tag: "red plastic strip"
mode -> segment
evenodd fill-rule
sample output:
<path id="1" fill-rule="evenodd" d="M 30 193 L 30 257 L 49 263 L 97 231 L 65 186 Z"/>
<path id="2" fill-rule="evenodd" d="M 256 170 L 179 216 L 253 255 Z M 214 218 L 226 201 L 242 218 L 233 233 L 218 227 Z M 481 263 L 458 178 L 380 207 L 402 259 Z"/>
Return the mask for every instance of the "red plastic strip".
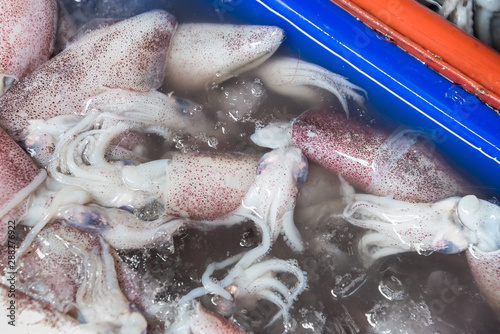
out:
<path id="1" fill-rule="evenodd" d="M 429 9 L 413 0 L 330 0 L 375 30 L 381 33 L 390 39 L 397 45 L 423 62 L 430 67 L 450 80 L 460 85 L 466 90 L 474 94 L 486 103 L 500 111 L 500 54 L 473 37 L 470 36 Z"/>

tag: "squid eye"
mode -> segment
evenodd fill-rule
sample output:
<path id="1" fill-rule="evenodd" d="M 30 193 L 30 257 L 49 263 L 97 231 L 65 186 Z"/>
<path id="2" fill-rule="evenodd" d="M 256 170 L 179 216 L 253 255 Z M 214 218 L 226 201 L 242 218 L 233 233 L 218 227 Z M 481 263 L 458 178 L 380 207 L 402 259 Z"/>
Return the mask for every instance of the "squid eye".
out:
<path id="1" fill-rule="evenodd" d="M 458 209 L 459 215 L 465 215 L 469 216 L 475 213 L 480 207 L 480 202 L 478 198 L 473 195 L 469 195 L 464 197 L 459 201 L 458 205 Z"/>
<path id="2" fill-rule="evenodd" d="M 263 171 L 270 167 L 272 167 L 271 165 L 276 163 L 279 162 L 279 155 L 276 151 L 272 151 L 263 155 L 262 157 L 257 164 L 256 175 L 260 175 Z"/>
<path id="3" fill-rule="evenodd" d="M 478 225 L 477 217 L 477 213 L 480 208 L 481 204 L 479 200 L 475 195 L 469 195 L 464 197 L 458 202 L 457 209 L 457 214 L 461 224 L 467 227 L 472 230 L 476 230 Z"/>
<path id="4" fill-rule="evenodd" d="M 305 169 L 299 170 L 297 174 L 296 179 L 297 187 L 301 185 L 305 182 L 307 178 L 308 172 L 307 168 Z"/>
<path id="5" fill-rule="evenodd" d="M 298 163 L 294 165 L 293 173 L 294 179 L 296 180 L 297 188 L 301 185 L 306 181 L 308 173 L 308 162 L 305 156 L 301 155 L 301 159 Z"/>
<path id="6" fill-rule="evenodd" d="M 456 254 L 463 251 L 463 248 L 458 247 L 456 244 L 451 241 L 447 241 L 445 245 L 437 251 L 440 253 L 447 254 Z"/>
<path id="7" fill-rule="evenodd" d="M 86 208 L 79 211 L 75 211 L 66 218 L 66 223 L 68 223 L 76 228 L 90 232 L 97 232 L 107 230 L 109 227 L 107 220 L 101 213 L 99 210 Z"/>
<path id="8" fill-rule="evenodd" d="M 268 166 L 269 162 L 267 159 L 266 160 L 264 155 L 259 161 L 257 165 L 256 174 L 256 175 L 260 175 L 266 168 Z"/>

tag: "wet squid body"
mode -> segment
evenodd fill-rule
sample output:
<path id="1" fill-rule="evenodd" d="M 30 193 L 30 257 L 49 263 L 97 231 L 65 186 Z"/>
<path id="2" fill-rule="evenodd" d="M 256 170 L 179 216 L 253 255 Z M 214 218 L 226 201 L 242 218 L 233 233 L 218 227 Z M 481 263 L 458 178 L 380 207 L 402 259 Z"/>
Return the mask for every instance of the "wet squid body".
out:
<path id="1" fill-rule="evenodd" d="M 300 149 L 292 146 L 267 151 L 254 149 L 251 154 L 215 150 L 220 120 L 252 118 L 253 107 L 238 115 L 219 105 L 221 113 L 200 110 L 200 105 L 178 96 L 202 94 L 214 86 L 239 75 L 254 75 L 253 88 L 285 95 L 303 105 L 315 105 L 322 93 L 337 98 L 342 109 L 348 111 L 348 100 L 363 103 L 362 90 L 345 79 L 318 66 L 291 58 L 271 57 L 284 39 L 285 33 L 279 27 L 206 24 L 178 24 L 175 17 L 164 11 L 153 11 L 120 21 L 105 21 L 97 28 L 83 28 L 77 36 L 70 19 L 55 1 L 42 1 L 3 1 L 0 5 L 0 27 L 3 32 L 0 42 L 0 120 L 1 128 L 0 209 L 2 250 L 7 249 L 8 237 L 6 226 L 10 220 L 29 229 L 18 246 L 16 261 L 22 281 L 19 285 L 22 311 L 37 313 L 41 321 L 21 324 L 30 331 L 36 328 L 83 332 L 143 333 L 147 327 L 146 316 L 164 321 L 154 308 L 148 308 L 147 295 L 137 302 L 144 306 L 140 311 L 127 299 L 127 287 L 134 280 L 117 258 L 115 250 L 153 248 L 168 241 L 185 225 L 210 227 L 252 221 L 262 237 L 257 247 L 219 263 L 208 264 L 199 287 L 178 300 L 178 320 L 170 323 L 172 331 L 232 333 L 244 331 L 224 317 L 210 313 L 199 304 L 197 298 L 211 294 L 219 297 L 223 316 L 229 316 L 243 303 L 248 306 L 260 298 L 272 302 L 278 310 L 271 323 L 281 318 L 288 329 L 291 325 L 289 310 L 306 285 L 306 276 L 294 261 L 269 257 L 268 251 L 281 234 L 294 252 L 302 252 L 305 246 L 292 218 L 298 189 L 307 177 L 308 162 Z M 181 152 L 169 144 L 185 137 L 213 149 L 203 153 L 198 148 Z M 284 284 L 277 275 L 289 274 L 295 283 Z M 225 278 L 217 280 L 210 275 L 221 270 L 227 271 Z M 62 287 L 60 295 L 51 290 L 53 286 Z"/>
<path id="2" fill-rule="evenodd" d="M 257 131 L 252 137 L 253 141 L 262 146 L 275 148 L 290 145 L 298 146 L 308 158 L 339 174 L 342 184 L 344 211 L 339 216 L 356 226 L 370 230 L 359 240 L 358 251 L 366 266 L 370 266 L 377 259 L 398 253 L 413 251 L 422 254 L 437 252 L 452 254 L 465 251 L 470 268 L 477 283 L 485 298 L 498 315 L 500 311 L 500 296 L 498 292 L 500 285 L 500 208 L 497 203 L 478 198 L 480 194 L 469 194 L 474 189 L 438 155 L 425 148 L 417 133 L 410 130 L 401 130 L 391 134 L 359 123 L 342 115 L 323 110 L 308 110 L 290 123 L 277 122 Z M 368 193 L 356 193 L 351 184 Z"/>
<path id="3" fill-rule="evenodd" d="M 500 266 L 500 207 L 496 204 L 478 198 L 474 195 L 469 195 L 462 197 L 452 197 L 431 203 L 410 203 L 396 200 L 390 197 L 381 197 L 364 194 L 355 194 L 353 188 L 349 184 L 344 184 L 346 205 L 343 215 L 350 223 L 374 231 L 365 235 L 359 243 L 360 252 L 364 255 L 367 264 L 381 257 L 408 251 L 423 253 L 435 251 L 450 254 L 465 251 L 469 265 L 477 284 L 488 302 L 496 312 L 500 312 L 500 295 L 498 291 L 500 280 L 498 273 Z"/>

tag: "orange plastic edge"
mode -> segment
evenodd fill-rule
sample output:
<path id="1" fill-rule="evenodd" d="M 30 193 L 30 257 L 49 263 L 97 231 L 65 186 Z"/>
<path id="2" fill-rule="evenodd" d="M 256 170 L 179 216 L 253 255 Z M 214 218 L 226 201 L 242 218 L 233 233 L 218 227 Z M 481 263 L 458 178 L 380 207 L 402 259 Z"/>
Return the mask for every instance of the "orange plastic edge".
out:
<path id="1" fill-rule="evenodd" d="M 433 69 L 452 81 L 460 85 L 466 90 L 474 94 L 486 103 L 500 111 L 500 54 L 473 37 L 470 36 L 432 11 L 413 0 L 330 0 L 375 30 L 388 37 L 397 45 L 420 60 Z"/>

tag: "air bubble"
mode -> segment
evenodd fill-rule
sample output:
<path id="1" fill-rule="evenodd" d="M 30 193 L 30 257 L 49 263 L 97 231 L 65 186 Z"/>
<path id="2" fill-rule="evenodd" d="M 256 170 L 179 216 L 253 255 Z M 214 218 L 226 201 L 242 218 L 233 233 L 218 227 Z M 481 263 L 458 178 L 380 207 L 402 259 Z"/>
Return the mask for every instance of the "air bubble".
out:
<path id="1" fill-rule="evenodd" d="M 134 214 L 140 219 L 146 221 L 152 221 L 158 219 L 165 210 L 165 208 L 164 204 L 159 201 L 151 201 L 142 207 L 136 210 L 134 210 Z"/>
<path id="2" fill-rule="evenodd" d="M 218 143 L 218 139 L 215 137 L 209 137 L 207 141 L 208 146 L 215 149 L 216 147 L 217 149 Z"/>
<path id="3" fill-rule="evenodd" d="M 256 97 L 260 97 L 264 95 L 265 91 L 262 86 L 253 86 L 251 90 L 252 95 Z"/>

